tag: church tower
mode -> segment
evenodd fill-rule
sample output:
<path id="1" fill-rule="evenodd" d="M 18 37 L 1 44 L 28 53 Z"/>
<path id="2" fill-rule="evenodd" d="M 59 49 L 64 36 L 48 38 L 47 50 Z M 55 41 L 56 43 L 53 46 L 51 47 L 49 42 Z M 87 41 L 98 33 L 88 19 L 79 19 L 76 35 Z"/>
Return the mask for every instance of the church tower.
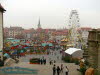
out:
<path id="1" fill-rule="evenodd" d="M 41 28 L 40 19 L 39 17 L 38 28 Z"/>

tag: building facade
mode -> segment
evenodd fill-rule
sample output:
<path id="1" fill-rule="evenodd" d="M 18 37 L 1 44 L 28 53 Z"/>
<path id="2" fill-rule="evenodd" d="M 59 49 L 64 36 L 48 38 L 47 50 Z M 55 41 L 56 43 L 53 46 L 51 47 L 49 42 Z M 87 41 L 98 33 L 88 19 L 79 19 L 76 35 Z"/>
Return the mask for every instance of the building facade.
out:
<path id="1" fill-rule="evenodd" d="M 78 29 L 78 31 L 80 34 L 80 36 L 78 38 L 80 39 L 80 43 L 82 44 L 80 44 L 82 49 L 83 49 L 87 48 L 87 44 L 89 32 L 92 28 L 88 27 L 82 27 Z"/>
<path id="2" fill-rule="evenodd" d="M 9 29 L 10 28 L 6 27 L 4 29 L 4 39 L 9 38 Z"/>
<path id="3" fill-rule="evenodd" d="M 5 10 L 1 5 L 0 3 L 0 54 L 2 61 L 3 59 L 3 14 Z"/>
<path id="4" fill-rule="evenodd" d="M 87 43 L 89 32 L 92 28 L 84 27 L 82 29 L 81 27 L 82 35 L 81 33 L 83 41 L 84 42 L 82 42 L 85 46 Z"/>
<path id="5" fill-rule="evenodd" d="M 93 30 L 89 31 L 88 42 L 88 55 L 87 60 L 88 60 L 90 65 L 95 68 L 97 68 L 98 72 L 98 75 L 100 75 L 100 29 L 91 29 Z"/>
<path id="6" fill-rule="evenodd" d="M 7 28 L 8 27 L 4 28 L 4 33 L 6 38 L 17 38 L 17 36 L 22 35 L 23 35 L 23 30 L 25 30 L 21 27 L 13 27 Z"/>
<path id="7" fill-rule="evenodd" d="M 12 38 L 16 38 L 17 35 L 22 35 L 23 28 L 21 27 L 10 27 L 9 30 L 9 36 Z"/>

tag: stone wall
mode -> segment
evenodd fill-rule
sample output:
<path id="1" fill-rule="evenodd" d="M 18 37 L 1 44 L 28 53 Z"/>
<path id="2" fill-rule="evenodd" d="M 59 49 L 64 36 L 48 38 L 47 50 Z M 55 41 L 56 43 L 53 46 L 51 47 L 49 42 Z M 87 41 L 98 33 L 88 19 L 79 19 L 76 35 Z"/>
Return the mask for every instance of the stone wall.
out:
<path id="1" fill-rule="evenodd" d="M 3 46 L 3 28 L 2 30 L 3 26 L 3 21 L 2 16 L 3 18 L 3 14 L 4 13 L 0 12 L 0 56 L 2 56 L 2 52 Z M 3 59 L 2 57 L 0 58 Z"/>
<path id="2" fill-rule="evenodd" d="M 88 57 L 89 55 L 88 60 L 89 62 L 92 67 L 97 68 L 98 68 L 98 71 L 100 71 L 100 30 L 98 29 L 94 29 L 90 31 L 89 30 L 88 43 Z"/>
<path id="3" fill-rule="evenodd" d="M 98 44 L 99 48 L 98 49 L 98 75 L 100 75 L 100 33 L 99 31 L 98 38 L 98 42 L 99 40 Z"/>

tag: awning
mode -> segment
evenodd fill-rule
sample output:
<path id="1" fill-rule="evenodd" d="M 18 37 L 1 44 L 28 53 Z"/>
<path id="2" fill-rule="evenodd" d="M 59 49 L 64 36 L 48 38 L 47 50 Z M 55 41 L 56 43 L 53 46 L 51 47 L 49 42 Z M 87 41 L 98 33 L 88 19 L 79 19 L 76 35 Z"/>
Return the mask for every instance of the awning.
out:
<path id="1" fill-rule="evenodd" d="M 46 43 L 42 43 L 42 46 L 46 46 L 47 44 Z"/>
<path id="2" fill-rule="evenodd" d="M 53 44 L 51 43 L 49 43 L 49 46 L 53 46 Z"/>
<path id="3" fill-rule="evenodd" d="M 5 53 L 4 56 L 8 58 L 10 57 L 8 53 Z"/>

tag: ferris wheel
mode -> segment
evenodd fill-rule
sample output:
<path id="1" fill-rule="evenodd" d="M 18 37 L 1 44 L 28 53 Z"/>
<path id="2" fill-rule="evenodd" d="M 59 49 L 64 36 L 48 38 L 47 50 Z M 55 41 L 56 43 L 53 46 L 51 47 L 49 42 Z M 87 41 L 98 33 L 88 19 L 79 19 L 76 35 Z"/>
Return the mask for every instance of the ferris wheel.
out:
<path id="1" fill-rule="evenodd" d="M 79 34 L 78 30 L 80 27 L 80 22 L 79 15 L 77 11 L 78 10 L 72 10 L 69 17 L 69 25 L 68 23 L 69 29 L 69 39 L 71 44 L 75 44 L 73 45 L 76 46 L 78 39 Z"/>
<path id="2" fill-rule="evenodd" d="M 80 22 L 79 15 L 77 11 L 78 10 L 72 10 L 69 17 L 69 28 L 76 28 L 80 27 L 80 23 L 78 22 Z"/>

